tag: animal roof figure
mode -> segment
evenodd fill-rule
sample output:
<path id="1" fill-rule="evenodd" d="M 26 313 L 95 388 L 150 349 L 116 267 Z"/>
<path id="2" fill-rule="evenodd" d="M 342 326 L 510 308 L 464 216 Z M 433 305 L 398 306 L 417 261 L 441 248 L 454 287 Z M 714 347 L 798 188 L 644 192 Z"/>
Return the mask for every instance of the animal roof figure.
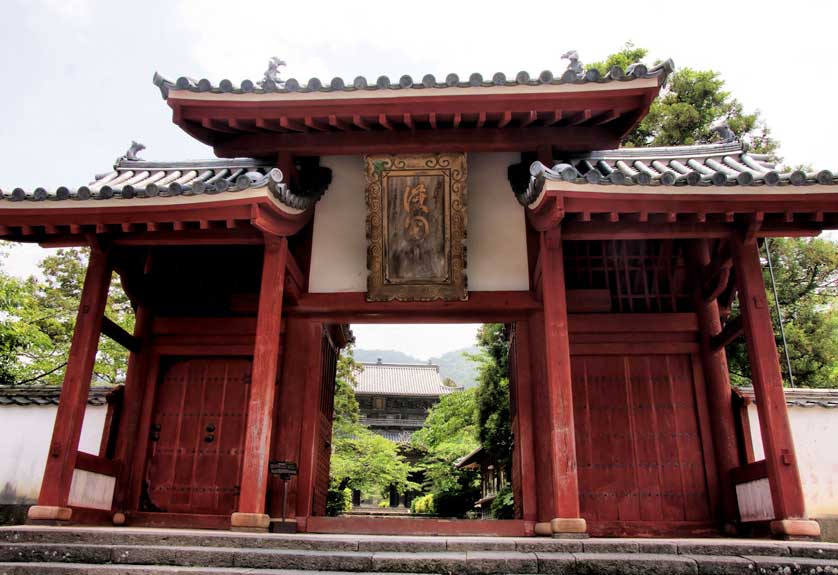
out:
<path id="1" fill-rule="evenodd" d="M 560 58 L 569 60 L 569 63 L 567 69 L 573 71 L 577 75 L 582 75 L 584 72 L 582 64 L 579 59 L 578 52 L 574 50 L 570 50 L 565 53 Z"/>
<path id="2" fill-rule="evenodd" d="M 272 83 L 278 87 L 284 85 L 284 81 L 279 77 L 279 68 L 286 66 L 286 62 L 278 57 L 270 57 L 268 68 L 264 74 L 264 78 L 257 83 L 263 87 L 267 84 Z"/>

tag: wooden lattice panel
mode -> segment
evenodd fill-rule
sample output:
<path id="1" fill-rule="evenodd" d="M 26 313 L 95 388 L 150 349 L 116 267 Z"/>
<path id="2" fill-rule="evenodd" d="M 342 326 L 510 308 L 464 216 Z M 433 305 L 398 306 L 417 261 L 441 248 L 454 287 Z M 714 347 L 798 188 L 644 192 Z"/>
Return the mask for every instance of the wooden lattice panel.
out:
<path id="1" fill-rule="evenodd" d="M 682 242 L 671 240 L 589 240 L 585 241 L 565 241 L 563 247 L 567 289 L 608 290 L 611 297 L 611 312 L 625 313 L 681 312 L 691 310 L 685 278 Z"/>

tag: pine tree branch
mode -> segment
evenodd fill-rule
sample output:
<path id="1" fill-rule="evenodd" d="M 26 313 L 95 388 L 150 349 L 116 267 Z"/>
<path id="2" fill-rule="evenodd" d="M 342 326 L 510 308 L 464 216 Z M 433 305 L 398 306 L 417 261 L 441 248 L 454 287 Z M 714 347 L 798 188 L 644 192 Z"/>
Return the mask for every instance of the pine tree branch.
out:
<path id="1" fill-rule="evenodd" d="M 34 377 L 19 381 L 16 385 L 25 385 L 31 383 L 49 375 L 65 367 L 69 362 L 65 361 L 60 364 L 54 368 L 46 372 L 44 372 Z"/>

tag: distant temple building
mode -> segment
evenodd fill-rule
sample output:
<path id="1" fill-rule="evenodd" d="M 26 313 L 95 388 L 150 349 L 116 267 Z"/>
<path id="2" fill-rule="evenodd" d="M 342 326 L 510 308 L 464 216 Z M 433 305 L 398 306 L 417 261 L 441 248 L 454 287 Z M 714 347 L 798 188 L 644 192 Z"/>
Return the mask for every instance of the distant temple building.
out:
<path id="1" fill-rule="evenodd" d="M 412 434 L 422 427 L 428 412 L 440 399 L 444 395 L 463 389 L 445 385 L 439 373 L 439 366 L 431 364 L 397 364 L 383 363 L 380 359 L 375 363 L 363 363 L 363 370 L 357 378 L 356 396 L 360 408 L 362 423 L 366 425 L 374 432 L 395 442 L 404 444 L 409 443 Z"/>

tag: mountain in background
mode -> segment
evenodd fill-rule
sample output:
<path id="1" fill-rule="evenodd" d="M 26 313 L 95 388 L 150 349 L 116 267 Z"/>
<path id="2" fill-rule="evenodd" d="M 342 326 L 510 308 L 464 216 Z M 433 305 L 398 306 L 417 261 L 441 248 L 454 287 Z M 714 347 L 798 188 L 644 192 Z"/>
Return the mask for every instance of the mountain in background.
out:
<path id="1" fill-rule="evenodd" d="M 438 365 L 442 379 L 451 378 L 457 385 L 469 388 L 477 385 L 478 364 L 464 356 L 463 353 L 472 354 L 478 353 L 479 349 L 474 346 L 448 352 L 439 357 L 435 357 L 425 361 L 396 350 L 377 350 L 355 349 L 353 354 L 356 361 L 364 363 L 375 363 L 379 358 L 384 363 L 406 363 L 415 364 L 430 363 Z"/>

